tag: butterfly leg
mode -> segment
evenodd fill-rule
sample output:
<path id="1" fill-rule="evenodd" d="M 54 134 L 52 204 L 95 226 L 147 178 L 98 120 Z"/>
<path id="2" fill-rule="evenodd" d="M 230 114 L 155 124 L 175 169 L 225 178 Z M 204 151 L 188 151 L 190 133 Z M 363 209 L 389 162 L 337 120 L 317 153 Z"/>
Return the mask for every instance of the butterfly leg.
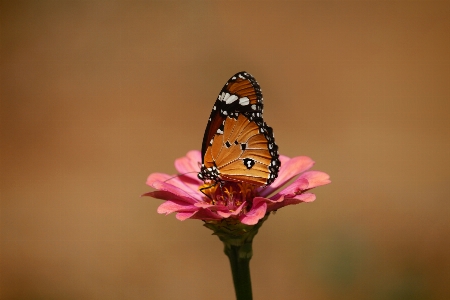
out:
<path id="1" fill-rule="evenodd" d="M 209 190 L 213 188 L 217 185 L 217 182 L 214 182 L 212 185 L 200 188 L 199 190 L 207 197 L 212 201 L 214 202 L 214 200 L 212 196 L 211 197 L 211 192 L 206 192 Z"/>

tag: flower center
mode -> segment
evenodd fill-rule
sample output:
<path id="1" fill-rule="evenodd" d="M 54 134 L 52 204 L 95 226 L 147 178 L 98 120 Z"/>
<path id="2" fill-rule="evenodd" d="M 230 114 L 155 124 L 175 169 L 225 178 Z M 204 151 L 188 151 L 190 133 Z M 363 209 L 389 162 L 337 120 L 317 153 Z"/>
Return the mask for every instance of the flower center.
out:
<path id="1" fill-rule="evenodd" d="M 255 186 L 247 183 L 241 182 L 235 182 L 224 181 L 224 182 L 215 184 L 207 183 L 204 184 L 199 188 L 202 193 L 206 195 L 211 203 L 215 205 L 225 206 L 232 210 L 237 209 L 244 201 L 251 205 L 251 201 L 256 195 Z"/>

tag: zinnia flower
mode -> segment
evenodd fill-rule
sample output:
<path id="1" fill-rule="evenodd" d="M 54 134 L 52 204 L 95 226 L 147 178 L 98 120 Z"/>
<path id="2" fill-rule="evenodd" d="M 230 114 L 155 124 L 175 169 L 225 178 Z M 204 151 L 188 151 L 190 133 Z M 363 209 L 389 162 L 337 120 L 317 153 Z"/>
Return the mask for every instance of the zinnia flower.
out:
<path id="1" fill-rule="evenodd" d="M 165 214 L 175 213 L 178 220 L 197 219 L 208 221 L 227 219 L 235 219 L 246 225 L 254 225 L 268 213 L 279 209 L 285 206 L 305 202 L 311 202 L 315 200 L 316 196 L 308 191 L 313 188 L 330 183 L 328 174 L 318 171 L 307 171 L 314 165 L 314 161 L 305 155 L 292 158 L 280 155 L 281 166 L 277 179 L 268 187 L 258 187 L 246 183 L 236 182 L 225 182 L 221 184 L 205 183 L 197 178 L 202 159 L 200 151 L 194 150 L 188 152 L 186 156 L 175 160 L 175 167 L 180 175 L 171 175 L 160 173 L 150 174 L 146 183 L 156 190 L 142 195 L 160 199 L 165 201 L 158 207 L 158 213 Z"/>

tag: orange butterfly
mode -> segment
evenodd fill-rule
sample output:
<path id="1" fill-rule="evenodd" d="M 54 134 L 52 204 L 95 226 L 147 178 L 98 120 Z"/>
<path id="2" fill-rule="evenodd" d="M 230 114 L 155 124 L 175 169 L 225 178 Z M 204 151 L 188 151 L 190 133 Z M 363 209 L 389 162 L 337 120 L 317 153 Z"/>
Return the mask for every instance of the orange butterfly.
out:
<path id="1" fill-rule="evenodd" d="M 202 145 L 202 165 L 197 177 L 204 181 L 210 180 L 214 184 L 226 181 L 243 182 L 258 186 L 265 186 L 271 184 L 277 176 L 280 166 L 278 147 L 275 143 L 272 129 L 263 121 L 263 98 L 260 87 L 252 75 L 246 72 L 239 72 L 230 78 L 221 91 L 214 105 L 204 133 Z"/>

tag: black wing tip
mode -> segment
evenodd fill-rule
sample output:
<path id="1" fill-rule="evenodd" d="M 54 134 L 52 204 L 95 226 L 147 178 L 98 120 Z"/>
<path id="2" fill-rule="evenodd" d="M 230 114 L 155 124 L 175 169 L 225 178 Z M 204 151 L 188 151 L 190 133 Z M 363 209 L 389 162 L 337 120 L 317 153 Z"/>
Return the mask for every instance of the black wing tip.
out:
<path id="1" fill-rule="evenodd" d="M 236 77 L 238 77 L 240 75 L 244 77 L 249 79 L 251 78 L 255 79 L 254 78 L 251 74 L 246 71 L 242 71 L 238 72 L 231 77 L 231 78 Z"/>

